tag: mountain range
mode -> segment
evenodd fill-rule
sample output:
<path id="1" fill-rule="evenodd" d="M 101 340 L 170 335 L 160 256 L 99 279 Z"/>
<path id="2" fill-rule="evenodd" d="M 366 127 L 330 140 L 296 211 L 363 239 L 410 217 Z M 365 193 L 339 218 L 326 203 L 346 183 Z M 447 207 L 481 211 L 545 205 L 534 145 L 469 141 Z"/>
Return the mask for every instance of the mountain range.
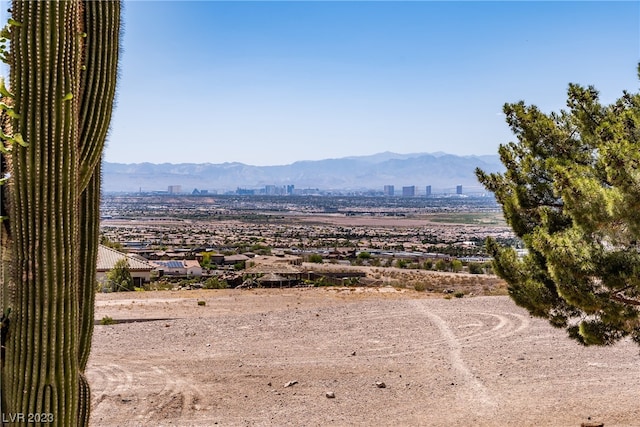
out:
<path id="1" fill-rule="evenodd" d="M 483 191 L 474 174 L 475 167 L 479 167 L 488 172 L 499 172 L 505 170 L 497 155 L 461 156 L 442 153 L 423 153 L 403 154 L 385 152 L 372 155 L 310 161 L 298 161 L 288 165 L 270 166 L 254 166 L 236 162 L 219 164 L 205 163 L 156 164 L 150 163 L 127 164 L 103 162 L 103 191 L 108 192 L 166 191 L 170 185 L 181 185 L 182 191 L 190 193 L 195 189 L 222 192 L 239 188 L 259 189 L 269 185 L 294 185 L 296 189 L 313 188 L 324 190 L 382 190 L 384 185 L 394 185 L 397 193 L 404 186 L 415 185 L 418 189 L 430 184 L 434 192 L 454 190 L 458 184 L 474 191 Z"/>

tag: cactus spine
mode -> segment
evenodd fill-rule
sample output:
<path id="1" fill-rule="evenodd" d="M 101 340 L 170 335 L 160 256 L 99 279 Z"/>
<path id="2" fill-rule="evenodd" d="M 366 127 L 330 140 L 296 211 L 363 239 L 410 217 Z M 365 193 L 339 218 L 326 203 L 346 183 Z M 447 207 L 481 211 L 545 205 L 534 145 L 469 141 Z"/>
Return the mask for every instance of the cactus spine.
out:
<path id="1" fill-rule="evenodd" d="M 9 57 L 13 110 L 17 114 L 11 125 L 27 143 L 26 147 L 14 143 L 9 155 L 12 176 L 9 185 L 10 212 L 11 224 L 11 239 L 14 292 L 8 305 L 12 308 L 1 386 L 4 413 L 51 413 L 54 425 L 87 425 L 89 417 L 90 402 L 89 387 L 83 374 L 88 359 L 93 328 L 94 289 L 99 226 L 100 162 L 112 111 L 117 69 L 120 9 L 119 1 L 33 1 L 13 1 L 10 29 L 11 49 Z"/>

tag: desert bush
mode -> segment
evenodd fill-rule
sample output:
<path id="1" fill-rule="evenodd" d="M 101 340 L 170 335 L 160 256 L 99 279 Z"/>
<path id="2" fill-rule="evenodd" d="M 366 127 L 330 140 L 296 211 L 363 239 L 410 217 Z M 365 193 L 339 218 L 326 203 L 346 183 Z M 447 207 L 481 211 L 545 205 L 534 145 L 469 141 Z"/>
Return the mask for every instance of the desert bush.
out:
<path id="1" fill-rule="evenodd" d="M 228 288 L 228 284 L 225 280 L 221 280 L 216 277 L 212 277 L 208 279 L 203 283 L 203 288 L 206 289 L 224 289 Z"/>
<path id="2" fill-rule="evenodd" d="M 100 320 L 100 324 L 103 325 L 112 325 L 116 323 L 116 321 L 112 318 L 109 316 L 105 316 Z"/>
<path id="3" fill-rule="evenodd" d="M 360 278 L 358 277 L 351 277 L 343 281 L 343 284 L 347 286 L 358 286 L 360 283 Z"/>
<path id="4" fill-rule="evenodd" d="M 331 286 L 331 282 L 330 284 L 324 277 L 320 277 L 314 281 L 310 282 L 316 287 Z"/>
<path id="5" fill-rule="evenodd" d="M 414 284 L 414 289 L 417 291 L 421 292 L 425 291 L 426 287 L 426 284 L 422 282 L 421 282 Z"/>
<path id="6" fill-rule="evenodd" d="M 173 290 L 174 288 L 174 284 L 166 280 L 156 280 L 158 281 L 151 282 L 148 286 L 149 290 Z"/>
<path id="7" fill-rule="evenodd" d="M 484 270 L 486 274 L 494 274 L 493 268 L 491 263 L 489 262 L 483 264 Z"/>
<path id="8" fill-rule="evenodd" d="M 271 255 L 271 248 L 265 245 L 259 244 L 255 244 L 249 247 L 250 251 L 259 255 Z"/>
<path id="9" fill-rule="evenodd" d="M 459 292 L 455 292 L 454 295 L 455 298 L 463 298 L 464 296 L 464 292 L 458 291 Z"/>
<path id="10" fill-rule="evenodd" d="M 96 292 L 104 293 L 108 293 L 112 291 L 112 285 L 107 282 L 97 282 L 96 280 Z"/>
<path id="11" fill-rule="evenodd" d="M 472 262 L 468 264 L 469 273 L 474 274 L 483 274 L 484 272 L 483 264 L 479 263 Z"/>

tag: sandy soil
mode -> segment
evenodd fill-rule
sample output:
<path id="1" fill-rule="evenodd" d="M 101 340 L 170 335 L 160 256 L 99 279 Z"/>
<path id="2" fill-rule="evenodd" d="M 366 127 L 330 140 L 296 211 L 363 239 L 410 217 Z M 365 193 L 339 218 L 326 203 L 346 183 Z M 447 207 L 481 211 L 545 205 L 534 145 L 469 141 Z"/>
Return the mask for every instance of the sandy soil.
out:
<path id="1" fill-rule="evenodd" d="M 108 316 L 123 323 L 96 326 L 92 354 L 87 374 L 93 389 L 93 426 L 244 426 L 248 425 L 339 426 L 574 426 L 589 422 L 602 422 L 606 426 L 640 426 L 640 358 L 637 346 L 627 341 L 610 348 L 584 348 L 565 337 L 565 333 L 529 316 L 506 297 L 472 297 L 446 299 L 412 291 L 388 288 L 327 288 L 149 292 L 98 295 L 96 320 Z M 326 392 L 334 392 L 335 398 L 326 398 Z"/>

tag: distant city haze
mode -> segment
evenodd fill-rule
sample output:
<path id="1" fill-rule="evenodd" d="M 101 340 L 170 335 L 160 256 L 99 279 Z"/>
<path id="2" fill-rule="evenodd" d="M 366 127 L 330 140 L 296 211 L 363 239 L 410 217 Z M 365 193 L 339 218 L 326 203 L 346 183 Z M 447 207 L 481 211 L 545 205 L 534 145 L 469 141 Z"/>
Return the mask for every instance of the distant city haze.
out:
<path id="1" fill-rule="evenodd" d="M 328 191 L 337 191 L 343 194 L 351 193 L 409 197 L 447 195 L 481 195 L 486 192 L 477 181 L 474 172 L 477 167 L 489 172 L 503 171 L 498 155 L 476 156 L 459 156 L 442 153 L 423 153 L 403 154 L 384 152 L 373 155 L 311 161 L 301 161 L 279 166 L 258 166 L 235 163 L 214 164 L 210 163 L 165 163 L 161 164 L 145 163 L 126 164 L 105 162 L 103 169 L 103 189 L 107 192 L 135 192 L 148 193 L 161 192 L 174 195 L 185 194 L 210 195 L 224 193 L 278 195 L 324 194 Z"/>
<path id="2" fill-rule="evenodd" d="M 287 165 L 299 161 L 366 155 L 388 151 L 410 153 L 442 151 L 458 155 L 496 154 L 498 145 L 514 139 L 501 111 L 504 103 L 523 100 L 548 112 L 565 108 L 567 84 L 571 82 L 596 86 L 607 104 L 638 85 L 636 70 L 640 48 L 640 2 L 394 2 L 322 2 L 125 1 L 123 14 L 124 30 L 117 101 L 104 160 L 115 163 L 213 163 L 238 162 L 255 166 Z"/>

